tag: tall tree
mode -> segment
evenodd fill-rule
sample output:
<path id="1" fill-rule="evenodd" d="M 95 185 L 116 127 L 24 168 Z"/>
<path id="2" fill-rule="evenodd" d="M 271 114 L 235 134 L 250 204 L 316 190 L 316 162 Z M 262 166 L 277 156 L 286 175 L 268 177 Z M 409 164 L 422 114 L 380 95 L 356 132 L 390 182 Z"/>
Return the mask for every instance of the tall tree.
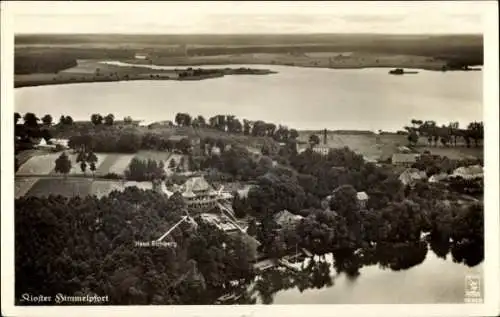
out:
<path id="1" fill-rule="evenodd" d="M 98 161 L 98 157 L 91 151 L 90 150 L 87 154 L 86 158 L 86 162 L 88 162 L 90 166 L 90 170 L 92 171 L 94 177 L 95 175 L 96 168 L 96 164 Z"/>
<path id="2" fill-rule="evenodd" d="M 113 125 L 114 121 L 114 115 L 112 114 L 108 114 L 104 119 L 105 124 L 108 125 Z"/>
<path id="3" fill-rule="evenodd" d="M 66 152 L 64 152 L 56 159 L 55 164 L 55 172 L 63 174 L 66 178 L 68 173 L 70 172 L 72 165 L 70 160 Z"/>
<path id="4" fill-rule="evenodd" d="M 130 116 L 126 116 L 125 118 L 124 116 L 124 123 L 128 125 L 128 124 L 132 124 L 133 120 Z"/>
<path id="5" fill-rule="evenodd" d="M 310 134 L 309 141 L 310 147 L 311 149 L 315 147 L 314 146 L 318 145 L 320 143 L 320 139 L 319 138 L 316 134 L 312 134 L 311 136 Z"/>
<path id="6" fill-rule="evenodd" d="M 202 127 L 204 127 L 206 125 L 206 121 L 205 118 L 201 115 L 200 114 L 197 118 L 198 124 Z"/>
<path id="7" fill-rule="evenodd" d="M 38 128 L 38 123 L 39 119 L 34 113 L 28 112 L 30 113 L 26 113 L 23 118 L 24 120 L 24 125 L 27 127 L 34 128 Z"/>
<path id="8" fill-rule="evenodd" d="M 43 124 L 44 124 L 48 126 L 52 125 L 53 119 L 51 115 L 50 114 L 46 114 L 42 119 Z"/>
<path id="9" fill-rule="evenodd" d="M 92 114 L 91 117 L 91 121 L 94 125 L 98 125 L 102 124 L 103 118 L 100 114 Z"/>
<path id="10" fill-rule="evenodd" d="M 290 129 L 289 136 L 290 138 L 295 140 L 296 139 L 297 139 L 299 135 L 297 130 L 295 129 Z"/>

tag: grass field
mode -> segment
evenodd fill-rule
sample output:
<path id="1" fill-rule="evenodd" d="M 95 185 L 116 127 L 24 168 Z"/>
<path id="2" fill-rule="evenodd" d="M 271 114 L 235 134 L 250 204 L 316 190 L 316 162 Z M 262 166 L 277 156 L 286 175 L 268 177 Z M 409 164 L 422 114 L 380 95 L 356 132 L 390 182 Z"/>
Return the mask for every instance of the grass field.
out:
<path id="1" fill-rule="evenodd" d="M 28 196 L 46 197 L 50 195 L 61 195 L 66 197 L 81 196 L 86 196 L 90 192 L 92 183 L 92 179 L 81 178 L 79 179 L 50 178 L 49 178 L 44 179 L 39 179 L 29 190 L 26 194 Z"/>
<path id="2" fill-rule="evenodd" d="M 371 159 L 380 160 L 385 160 L 389 158 L 398 151 L 398 146 L 406 146 L 408 143 L 407 136 L 403 135 L 389 134 L 384 135 L 370 134 L 342 134 L 328 133 L 326 146 L 332 148 L 341 148 L 346 146 L 357 153 Z M 428 146 L 427 138 L 419 138 L 416 149 L 420 152 L 429 151 L 433 154 L 437 155 L 446 156 L 452 159 L 479 158 L 483 158 L 483 147 L 474 148 L 476 147 L 467 148 L 461 142 L 459 147 Z M 308 131 L 299 131 L 299 141 L 307 142 L 309 137 L 314 132 Z M 318 146 L 325 146 L 323 143 L 323 137 L 321 133 L 314 133 L 319 136 L 321 141 Z M 306 143 L 301 147 L 307 147 Z"/>

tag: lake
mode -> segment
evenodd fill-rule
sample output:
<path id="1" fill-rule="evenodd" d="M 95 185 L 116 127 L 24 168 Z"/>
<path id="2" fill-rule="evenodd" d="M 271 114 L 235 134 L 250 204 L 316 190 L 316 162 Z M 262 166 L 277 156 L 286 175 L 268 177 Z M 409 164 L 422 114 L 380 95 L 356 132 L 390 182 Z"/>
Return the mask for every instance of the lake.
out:
<path id="1" fill-rule="evenodd" d="M 482 255 L 477 244 L 465 249 L 455 245 L 448 249 L 445 245 L 433 244 L 429 247 L 424 241 L 414 244 L 396 247 L 387 247 L 382 250 L 359 252 L 361 254 L 327 254 L 323 257 L 315 256 L 293 266 L 299 269 L 298 273 L 284 268 L 267 270 L 242 291 L 231 293 L 242 297 L 238 303 L 243 304 L 253 303 L 260 304 L 420 304 L 443 303 L 464 303 L 466 276 L 478 277 L 482 285 Z"/>
<path id="2" fill-rule="evenodd" d="M 420 70 L 418 74 L 396 76 L 388 74 L 388 69 L 335 69 L 305 68 L 269 65 L 219 65 L 199 67 L 239 67 L 266 68 L 279 72 L 271 75 L 235 75 L 199 81 L 138 81 L 55 85 L 19 88 L 15 90 L 15 111 L 22 113 L 33 112 L 40 116 L 49 113 L 57 120 L 61 115 L 71 115 L 74 120 L 88 120 L 93 113 L 113 113 L 118 120 L 129 115 L 134 119 L 151 120 L 173 120 L 177 111 L 208 117 L 218 114 L 233 114 L 240 118 L 252 120 L 258 119 L 299 129 L 327 129 L 399 130 L 405 125 L 409 125 L 412 118 L 434 120 L 440 124 L 457 121 L 463 126 L 474 120 L 482 120 L 482 71 L 460 71 L 440 72 Z M 169 67 L 155 66 L 156 68 L 173 69 Z"/>

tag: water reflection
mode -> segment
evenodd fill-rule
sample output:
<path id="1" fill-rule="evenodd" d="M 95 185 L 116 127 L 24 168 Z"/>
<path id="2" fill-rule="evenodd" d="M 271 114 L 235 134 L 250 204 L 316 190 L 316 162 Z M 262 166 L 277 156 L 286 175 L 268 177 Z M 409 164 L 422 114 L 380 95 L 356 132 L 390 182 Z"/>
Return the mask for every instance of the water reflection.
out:
<path id="1" fill-rule="evenodd" d="M 334 286 L 336 277 L 344 275 L 348 283 L 355 283 L 361 274 L 360 270 L 365 266 L 377 265 L 380 269 L 396 271 L 407 270 L 423 263 L 426 258 L 429 249 L 440 259 L 446 260 L 449 253 L 451 253 L 453 262 L 464 264 L 471 267 L 480 264 L 484 257 L 484 249 L 482 243 L 475 242 L 459 243 L 451 243 L 447 240 L 428 237 L 423 241 L 390 245 L 380 245 L 358 250 L 339 250 L 329 254 L 307 258 L 297 267 L 297 272 L 280 266 L 260 273 L 255 280 L 234 287 L 228 294 L 234 299 L 220 304 L 254 304 L 258 301 L 263 304 L 272 304 L 275 296 L 278 292 L 296 288 L 301 293 L 308 290 L 328 288 Z"/>

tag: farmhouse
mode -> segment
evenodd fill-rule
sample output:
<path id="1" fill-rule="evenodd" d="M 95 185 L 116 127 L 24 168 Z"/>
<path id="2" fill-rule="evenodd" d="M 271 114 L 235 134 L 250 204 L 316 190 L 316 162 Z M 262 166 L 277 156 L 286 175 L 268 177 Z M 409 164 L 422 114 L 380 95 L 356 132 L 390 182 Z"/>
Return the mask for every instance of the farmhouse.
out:
<path id="1" fill-rule="evenodd" d="M 56 139 L 52 138 L 54 139 L 50 139 L 50 143 L 54 145 L 59 145 L 66 149 L 70 148 L 69 147 L 69 140 L 67 139 Z"/>
<path id="2" fill-rule="evenodd" d="M 47 142 L 43 137 L 38 143 L 38 144 L 34 146 L 39 149 L 55 149 L 56 145 L 55 144 L 51 144 L 47 143 Z"/>
<path id="3" fill-rule="evenodd" d="M 399 176 L 399 180 L 405 185 L 413 186 L 417 181 L 421 180 L 425 180 L 428 178 L 427 177 L 426 173 L 415 168 L 408 168 Z"/>

